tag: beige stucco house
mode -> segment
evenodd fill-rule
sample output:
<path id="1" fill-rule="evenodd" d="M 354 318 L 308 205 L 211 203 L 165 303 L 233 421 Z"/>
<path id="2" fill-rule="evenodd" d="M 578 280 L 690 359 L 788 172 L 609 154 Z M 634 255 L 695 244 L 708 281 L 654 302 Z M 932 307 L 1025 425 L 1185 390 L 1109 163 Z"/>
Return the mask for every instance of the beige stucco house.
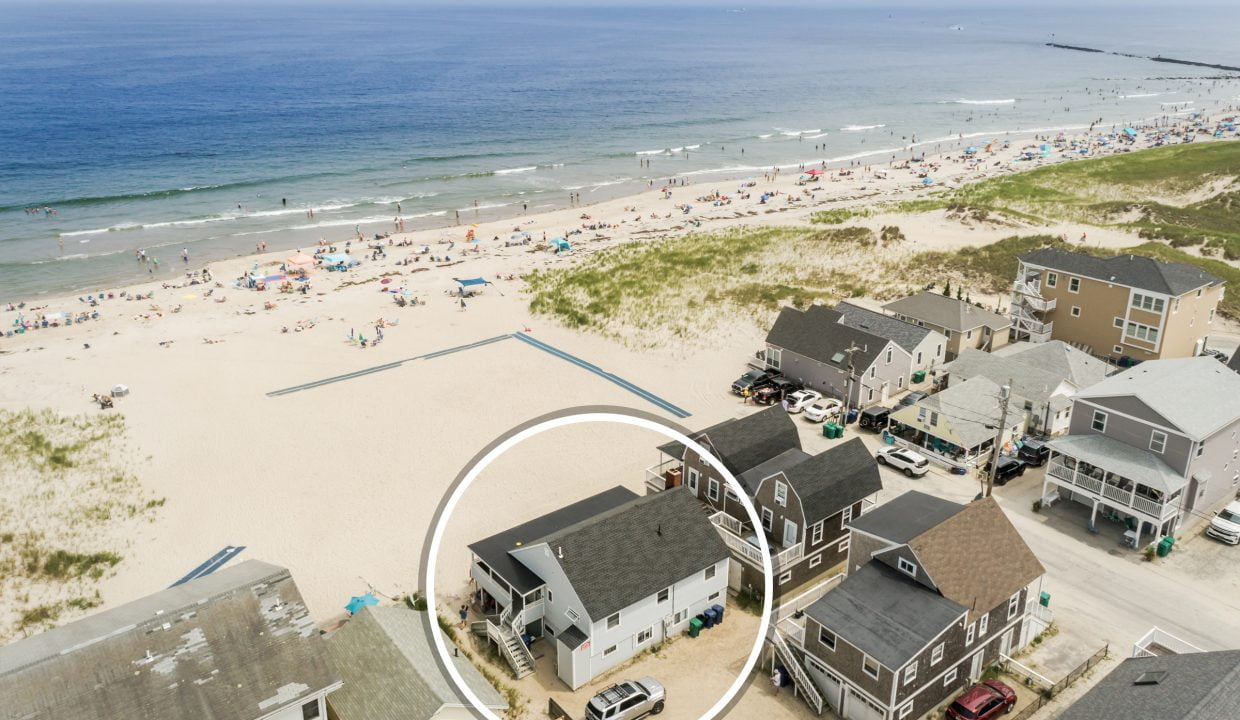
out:
<path id="1" fill-rule="evenodd" d="M 886 312 L 900 320 L 941 333 L 947 338 L 946 360 L 953 360 L 963 349 L 970 348 L 990 352 L 1008 344 L 1011 321 L 1006 317 L 969 302 L 945 296 L 936 292 L 924 291 L 917 294 L 894 301 L 883 306 Z"/>

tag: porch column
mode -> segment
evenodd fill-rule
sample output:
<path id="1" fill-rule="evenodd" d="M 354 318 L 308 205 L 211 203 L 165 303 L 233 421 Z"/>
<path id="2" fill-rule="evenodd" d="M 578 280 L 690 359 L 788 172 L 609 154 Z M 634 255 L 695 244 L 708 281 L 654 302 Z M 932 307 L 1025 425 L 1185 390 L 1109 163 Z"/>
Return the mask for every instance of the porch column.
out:
<path id="1" fill-rule="evenodd" d="M 1095 524 L 1097 508 L 1100 502 L 1098 499 L 1093 499 L 1092 502 L 1091 513 L 1088 528 L 1091 533 L 1096 531 L 1096 526 Z"/>
<path id="2" fill-rule="evenodd" d="M 1041 495 L 1041 502 L 1044 503 L 1046 502 L 1047 494 L 1047 490 L 1049 482 L 1049 474 L 1045 472 L 1044 476 L 1044 480 Z"/>
<path id="3" fill-rule="evenodd" d="M 1140 541 L 1144 524 L 1144 521 L 1137 517 L 1137 524 L 1138 526 L 1135 531 L 1136 535 L 1134 541 L 1134 550 L 1139 549 L 1141 545 Z"/>

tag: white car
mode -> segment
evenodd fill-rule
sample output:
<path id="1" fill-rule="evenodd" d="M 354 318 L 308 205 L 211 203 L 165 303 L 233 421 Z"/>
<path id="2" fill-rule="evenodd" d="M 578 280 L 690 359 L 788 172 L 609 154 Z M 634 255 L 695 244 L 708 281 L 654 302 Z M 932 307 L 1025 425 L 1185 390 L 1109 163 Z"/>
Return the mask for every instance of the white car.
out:
<path id="1" fill-rule="evenodd" d="M 797 413 L 801 412 L 808 406 L 821 399 L 821 394 L 813 390 L 802 389 L 794 392 L 785 397 L 783 404 L 784 409 L 790 413 Z"/>
<path id="2" fill-rule="evenodd" d="M 831 399 L 819 399 L 804 407 L 804 417 L 811 422 L 820 423 L 837 417 L 841 414 L 843 406 L 841 400 Z"/>
<path id="3" fill-rule="evenodd" d="M 902 471 L 908 477 L 919 477 L 925 475 L 928 471 L 929 462 L 927 458 L 917 453 L 902 447 L 886 447 L 879 450 L 876 456 L 877 462 L 881 465 L 886 465 Z"/>
<path id="4" fill-rule="evenodd" d="M 1210 536 L 1230 545 L 1240 544 L 1240 501 L 1236 501 L 1229 504 L 1212 519 L 1206 533 Z"/>

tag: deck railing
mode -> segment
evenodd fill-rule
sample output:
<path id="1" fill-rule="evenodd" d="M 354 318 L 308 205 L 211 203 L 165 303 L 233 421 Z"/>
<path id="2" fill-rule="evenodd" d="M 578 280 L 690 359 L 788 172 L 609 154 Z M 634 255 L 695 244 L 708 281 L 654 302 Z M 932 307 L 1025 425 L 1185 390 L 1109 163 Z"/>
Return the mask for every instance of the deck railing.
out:
<path id="1" fill-rule="evenodd" d="M 1138 495 L 1131 489 L 1125 490 L 1067 466 L 1057 457 L 1048 464 L 1046 472 L 1050 476 L 1071 484 L 1110 501 L 1122 507 L 1135 510 L 1155 518 L 1162 519 L 1168 507 L 1166 503 L 1157 501 Z"/>
<path id="2" fill-rule="evenodd" d="M 1145 635 L 1134 644 L 1132 657 L 1149 657 L 1172 654 L 1186 654 L 1202 652 L 1202 649 L 1156 626 L 1150 629 Z"/>

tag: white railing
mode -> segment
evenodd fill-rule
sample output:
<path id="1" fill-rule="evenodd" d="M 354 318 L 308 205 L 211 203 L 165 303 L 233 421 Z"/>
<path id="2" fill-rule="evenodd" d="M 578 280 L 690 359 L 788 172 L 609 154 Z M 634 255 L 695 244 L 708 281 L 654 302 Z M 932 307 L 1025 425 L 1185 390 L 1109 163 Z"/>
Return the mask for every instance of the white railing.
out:
<path id="1" fill-rule="evenodd" d="M 1133 497 L 1133 492 L 1130 490 L 1124 490 L 1114 485 L 1105 482 L 1102 487 L 1102 494 L 1105 498 L 1119 502 L 1129 506 Z"/>
<path id="2" fill-rule="evenodd" d="M 792 674 L 797 688 L 818 715 L 822 713 L 824 700 L 819 690 L 810 678 L 787 643 L 779 632 L 776 630 L 770 633 L 770 638 L 780 658 L 785 666 Z"/>
<path id="3" fill-rule="evenodd" d="M 1001 653 L 999 657 L 1005 671 L 1024 679 L 1026 686 L 1036 686 L 1048 690 L 1054 687 L 1056 683 L 1010 657 Z"/>
<path id="4" fill-rule="evenodd" d="M 1161 519 L 1168 508 L 1166 503 L 1155 501 L 1138 495 L 1132 490 L 1123 490 L 1118 487 L 1066 466 L 1061 460 L 1055 459 L 1048 464 L 1046 472 L 1049 476 L 1062 480 L 1126 507 L 1139 511 L 1155 518 Z"/>
<path id="5" fill-rule="evenodd" d="M 1047 627 L 1053 622 L 1053 613 L 1049 608 L 1044 606 L 1036 599 L 1030 599 L 1027 604 L 1026 610 L 1026 614 L 1032 617 Z"/>
<path id="6" fill-rule="evenodd" d="M 1040 291 L 1040 283 L 1036 282 L 1024 283 L 1026 282 L 1016 281 L 1013 287 L 1015 293 L 1020 296 L 1020 300 L 1028 305 L 1036 311 L 1041 312 L 1051 311 L 1055 308 L 1057 303 L 1056 299 L 1046 299 L 1041 296 Z"/>
<path id="7" fill-rule="evenodd" d="M 743 525 L 741 521 L 723 511 L 719 511 L 710 516 L 710 521 L 718 527 L 725 528 L 735 535 L 739 536 L 743 535 Z"/>
<path id="8" fill-rule="evenodd" d="M 1154 626 L 1145 635 L 1134 644 L 1132 657 L 1150 657 L 1168 654 L 1186 654 L 1204 651 L 1200 648 Z"/>
<path id="9" fill-rule="evenodd" d="M 746 559 L 759 568 L 763 567 L 763 556 L 761 550 L 746 540 L 723 529 L 717 528 L 726 545 L 735 553 Z"/>
<path id="10" fill-rule="evenodd" d="M 1032 332 L 1038 333 L 1049 332 L 1052 324 L 1041 320 L 1035 317 L 1021 306 L 1014 306 L 1011 311 L 1011 317 L 1017 321 L 1017 326 Z"/>
<path id="11" fill-rule="evenodd" d="M 651 492 L 659 492 L 665 490 L 667 480 L 664 474 L 670 467 L 679 467 L 680 461 L 670 458 L 649 467 L 645 470 L 646 484 L 647 489 Z"/>
<path id="12" fill-rule="evenodd" d="M 1076 471 L 1072 468 L 1068 468 L 1065 464 L 1057 460 L 1053 460 L 1047 467 L 1047 474 L 1070 483 L 1074 483 Z"/>
<path id="13" fill-rule="evenodd" d="M 785 567 L 798 561 L 804 556 L 804 543 L 798 543 L 775 555 L 772 561 L 774 571 L 778 573 Z"/>
<path id="14" fill-rule="evenodd" d="M 1140 511 L 1161 519 L 1164 514 L 1168 504 L 1148 499 L 1139 495 L 1133 495 L 1132 507 Z"/>
<path id="15" fill-rule="evenodd" d="M 775 609 L 775 622 L 781 622 L 802 611 L 822 597 L 832 588 L 840 583 L 845 577 L 844 573 L 838 573 L 822 581 L 813 587 L 791 599 L 781 601 L 780 605 Z"/>
<path id="16" fill-rule="evenodd" d="M 1097 495 L 1101 495 L 1102 491 L 1103 481 L 1084 474 L 1078 473 L 1074 481 L 1076 485 L 1092 492 Z"/>

